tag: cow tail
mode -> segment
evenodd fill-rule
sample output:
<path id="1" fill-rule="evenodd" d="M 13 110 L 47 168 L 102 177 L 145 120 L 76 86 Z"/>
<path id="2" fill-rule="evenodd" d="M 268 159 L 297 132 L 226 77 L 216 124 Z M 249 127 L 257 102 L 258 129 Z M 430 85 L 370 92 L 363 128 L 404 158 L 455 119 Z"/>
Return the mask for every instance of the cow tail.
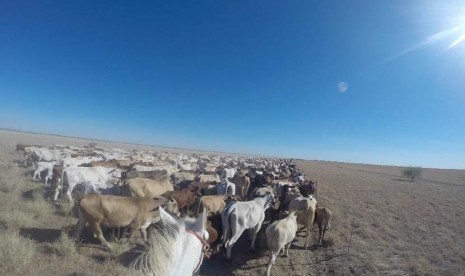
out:
<path id="1" fill-rule="evenodd" d="M 224 247 L 225 245 L 225 244 L 229 239 L 229 233 L 231 229 L 229 229 L 230 227 L 230 219 L 233 208 L 234 202 L 232 202 L 228 204 L 224 210 L 221 215 L 222 217 L 223 230 L 223 234 L 222 241 Z"/>
<path id="2" fill-rule="evenodd" d="M 329 211 L 327 209 L 326 213 L 326 217 L 327 225 L 325 230 L 330 230 L 331 228 L 331 215 Z"/>

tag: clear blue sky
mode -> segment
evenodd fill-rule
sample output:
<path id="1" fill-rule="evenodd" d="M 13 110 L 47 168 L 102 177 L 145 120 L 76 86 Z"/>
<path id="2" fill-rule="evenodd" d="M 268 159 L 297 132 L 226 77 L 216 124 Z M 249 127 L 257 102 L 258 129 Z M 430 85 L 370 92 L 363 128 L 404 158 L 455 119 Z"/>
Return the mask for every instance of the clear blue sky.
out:
<path id="1" fill-rule="evenodd" d="M 449 168 L 465 168 L 465 42 L 465 3 L 461 1 L 427 4 L 424 0 L 360 1 L 325 0 L 317 1 L 230 1 L 124 1 L 4 1 L 0 2 L 0 127 L 67 135 L 160 145 L 312 159 Z"/>

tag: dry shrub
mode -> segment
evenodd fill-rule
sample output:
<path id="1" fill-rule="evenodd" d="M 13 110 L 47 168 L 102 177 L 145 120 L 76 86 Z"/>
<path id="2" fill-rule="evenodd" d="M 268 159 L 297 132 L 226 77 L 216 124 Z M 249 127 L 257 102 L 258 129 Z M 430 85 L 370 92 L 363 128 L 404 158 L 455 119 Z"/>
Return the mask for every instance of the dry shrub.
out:
<path id="1" fill-rule="evenodd" d="M 19 210 L 17 211 L 2 211 L 0 214 L 0 225 L 8 229 L 18 229 L 25 226 L 29 223 L 30 223 L 33 218 L 33 215 L 27 212 L 26 212 Z"/>
<path id="2" fill-rule="evenodd" d="M 32 240 L 22 237 L 16 233 L 8 232 L 0 233 L 0 274 L 5 275 L 10 275 L 18 271 L 26 265 L 30 263 L 36 250 L 36 245 Z"/>
<path id="3" fill-rule="evenodd" d="M 59 239 L 55 241 L 52 245 L 53 252 L 58 255 L 63 257 L 67 256 L 71 256 L 77 254 L 77 251 L 75 243 L 73 239 L 69 237 L 67 233 L 66 232 L 62 232 Z"/>
<path id="4" fill-rule="evenodd" d="M 409 258 L 408 261 L 409 274 L 412 275 L 438 275 L 438 273 L 436 269 L 429 261 L 422 257 L 418 256 L 417 258 Z"/>
<path id="5" fill-rule="evenodd" d="M 32 214 L 35 219 L 43 217 L 48 215 L 52 213 L 52 207 L 48 202 L 43 199 L 43 197 L 42 197 L 28 201 L 26 201 L 23 207 L 23 209 L 27 212 Z"/>
<path id="6" fill-rule="evenodd" d="M 123 239 L 119 239 L 118 236 L 119 235 L 112 234 L 109 240 L 111 256 L 115 258 L 119 256 L 130 249 L 128 243 L 123 241 Z"/>
<path id="7" fill-rule="evenodd" d="M 68 218 L 72 217 L 74 213 L 74 204 L 68 201 L 65 201 L 65 202 L 59 205 L 59 214 L 64 216 Z"/>

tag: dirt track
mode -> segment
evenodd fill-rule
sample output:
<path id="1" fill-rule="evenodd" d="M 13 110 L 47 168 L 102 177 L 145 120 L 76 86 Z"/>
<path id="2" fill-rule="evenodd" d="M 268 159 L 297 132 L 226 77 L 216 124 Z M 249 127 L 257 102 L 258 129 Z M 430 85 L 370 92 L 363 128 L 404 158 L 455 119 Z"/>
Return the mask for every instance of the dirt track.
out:
<path id="1" fill-rule="evenodd" d="M 465 174 L 465 170 L 448 170 L 424 169 L 422 178 L 415 182 L 408 182 L 400 177 L 401 168 L 396 167 L 365 165 L 332 162 L 298 161 L 298 165 L 308 177 L 318 181 L 318 203 L 331 209 L 333 213 L 332 229 L 327 234 L 328 241 L 324 247 L 313 246 L 310 250 L 303 250 L 304 237 L 299 237 L 292 247 L 288 258 L 279 257 L 272 269 L 272 275 L 428 275 L 461 275 L 465 266 Z M 129 253 L 119 258 L 111 258 L 99 246 L 85 245 L 80 247 L 78 255 L 73 257 L 57 257 L 44 249 L 59 236 L 60 230 L 71 222 L 56 212 L 20 228 L 20 234 L 34 239 L 43 250 L 35 254 L 35 261 L 22 273 L 57 275 L 77 273 L 90 274 L 128 274 L 124 266 L 130 257 Z M 233 260 L 231 264 L 223 263 L 220 257 L 205 261 L 200 275 L 264 275 L 268 258 L 264 236 L 262 232 L 257 239 L 257 251 L 253 254 L 248 252 L 248 242 L 245 235 L 233 249 Z M 83 145 L 90 141 L 69 138 L 27 134 L 0 130 L 0 162 L 12 162 L 14 148 L 17 143 Z M 2 200 L 2 208 L 9 209 L 27 199 L 23 193 L 19 200 L 9 201 Z M 352 246 L 348 257 L 346 253 L 350 231 L 353 227 Z M 114 147 L 145 148 L 151 147 L 107 143 Z"/>

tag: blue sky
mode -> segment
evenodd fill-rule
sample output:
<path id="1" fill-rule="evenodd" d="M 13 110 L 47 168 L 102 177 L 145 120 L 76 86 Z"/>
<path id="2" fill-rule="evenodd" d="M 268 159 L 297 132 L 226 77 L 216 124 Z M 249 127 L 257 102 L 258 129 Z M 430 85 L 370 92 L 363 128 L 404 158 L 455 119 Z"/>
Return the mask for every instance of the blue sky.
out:
<path id="1" fill-rule="evenodd" d="M 458 1 L 430 4 L 420 1 L 238 1 L 217 1 L 151 1 L 135 3 L 126 1 L 3 1 L 0 6 L 0 127 L 75 136 L 159 145 L 324 160 L 465 169 L 465 42 L 465 4 Z M 347 90 L 341 89 L 340 83 L 347 84 Z"/>

